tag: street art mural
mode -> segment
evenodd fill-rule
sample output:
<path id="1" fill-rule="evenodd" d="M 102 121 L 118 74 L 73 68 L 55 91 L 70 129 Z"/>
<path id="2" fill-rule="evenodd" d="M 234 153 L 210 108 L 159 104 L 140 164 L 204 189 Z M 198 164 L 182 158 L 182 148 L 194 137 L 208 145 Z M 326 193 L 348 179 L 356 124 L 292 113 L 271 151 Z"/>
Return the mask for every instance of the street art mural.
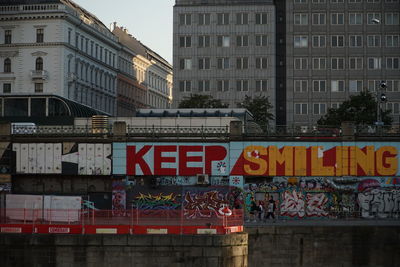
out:
<path id="1" fill-rule="evenodd" d="M 180 200 L 181 195 L 174 193 L 165 194 L 161 192 L 162 193 L 154 194 L 149 193 L 145 194 L 140 192 L 138 196 L 134 197 L 134 201 L 136 209 L 145 210 L 175 210 L 180 209 L 181 205 L 181 198 Z"/>
<path id="2" fill-rule="evenodd" d="M 372 142 L 365 143 L 361 142 L 343 145 L 343 143 L 329 142 L 272 142 L 230 142 L 230 157 L 231 175 L 258 176 L 324 176 L 328 177 L 335 176 L 393 176 L 398 174 L 398 155 L 400 147 L 398 143 L 389 143 L 382 145 L 382 143 Z"/>
<path id="3" fill-rule="evenodd" d="M 125 182 L 123 181 L 113 181 L 112 184 L 112 210 L 113 216 L 123 216 L 125 215 L 126 207 L 126 197 Z"/>
<path id="4" fill-rule="evenodd" d="M 319 218 L 341 218 L 345 217 L 364 218 L 400 218 L 400 178 L 392 177 L 364 177 L 348 179 L 332 177 L 276 177 L 268 182 L 245 184 L 244 188 L 245 202 L 247 213 L 250 208 L 250 199 L 254 196 L 257 201 L 267 201 L 271 195 L 277 204 L 278 209 L 275 214 L 282 218 L 290 219 Z"/>
<path id="5" fill-rule="evenodd" d="M 104 144 L 98 143 L 94 144 L 84 143 L 65 142 L 63 143 L 13 143 L 12 149 L 14 153 L 15 173 L 20 174 L 59 174 L 82 175 L 111 175 L 111 144 Z"/>

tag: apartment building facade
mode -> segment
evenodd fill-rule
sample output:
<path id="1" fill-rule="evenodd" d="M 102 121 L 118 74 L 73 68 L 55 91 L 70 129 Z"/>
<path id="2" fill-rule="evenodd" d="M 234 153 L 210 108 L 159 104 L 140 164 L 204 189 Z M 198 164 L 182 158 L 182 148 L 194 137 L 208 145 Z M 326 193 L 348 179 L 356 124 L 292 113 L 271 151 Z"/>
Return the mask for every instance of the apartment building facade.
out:
<path id="1" fill-rule="evenodd" d="M 383 108 L 392 110 L 393 122 L 399 122 L 400 108 L 400 27 L 399 20 L 400 4 L 398 0 L 286 0 L 286 87 L 287 105 L 286 112 L 287 124 L 296 124 L 300 125 L 315 124 L 319 118 L 327 113 L 329 108 L 336 108 L 351 95 L 367 90 L 375 94 L 382 80 L 387 82 L 386 94 L 388 101 L 384 103 Z"/>
<path id="2" fill-rule="evenodd" d="M 225 0 L 221 1 L 209 0 L 199 2 L 184 0 L 177 0 L 174 9 L 174 36 L 173 41 L 174 83 L 173 106 L 177 107 L 182 99 L 194 94 L 210 95 L 221 100 L 232 108 L 239 107 L 246 95 L 253 97 L 260 95 L 269 97 L 271 103 L 275 104 L 275 8 L 272 0 L 247 1 L 243 0 Z"/>

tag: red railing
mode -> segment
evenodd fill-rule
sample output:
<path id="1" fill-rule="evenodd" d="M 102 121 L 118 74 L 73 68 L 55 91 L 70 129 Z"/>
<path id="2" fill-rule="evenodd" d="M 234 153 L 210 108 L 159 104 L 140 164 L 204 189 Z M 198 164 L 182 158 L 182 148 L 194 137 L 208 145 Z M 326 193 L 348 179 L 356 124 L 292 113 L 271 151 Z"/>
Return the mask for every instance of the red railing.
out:
<path id="1" fill-rule="evenodd" d="M 16 226 L 26 230 L 21 230 L 21 232 L 42 232 L 43 227 L 47 227 L 44 232 L 58 231 L 55 227 L 61 226 L 65 229 L 71 229 L 75 227 L 77 232 L 87 232 L 94 231 L 92 227 L 101 227 L 121 229 L 121 233 L 130 232 L 143 232 L 146 227 L 151 227 L 159 229 L 164 227 L 174 229 L 175 233 L 190 233 L 197 229 L 216 229 L 216 233 L 226 233 L 233 230 L 225 231 L 229 228 L 242 229 L 244 219 L 243 210 L 222 210 L 216 211 L 194 210 L 139 210 L 135 209 L 125 210 L 71 210 L 49 209 L 0 209 L 0 223 L 1 231 L 5 232 Z M 186 226 L 186 230 L 182 229 Z"/>

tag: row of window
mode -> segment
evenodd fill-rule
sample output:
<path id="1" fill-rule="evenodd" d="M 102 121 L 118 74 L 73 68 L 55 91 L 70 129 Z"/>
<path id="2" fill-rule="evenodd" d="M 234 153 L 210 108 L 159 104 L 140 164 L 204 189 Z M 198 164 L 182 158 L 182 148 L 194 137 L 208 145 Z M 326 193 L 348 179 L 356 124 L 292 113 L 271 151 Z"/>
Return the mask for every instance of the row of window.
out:
<path id="1" fill-rule="evenodd" d="M 115 100 L 115 98 L 111 96 L 94 91 L 87 88 L 83 86 L 77 86 L 74 91 L 74 100 L 80 103 L 85 104 L 87 105 L 111 114 L 114 112 Z"/>
<path id="2" fill-rule="evenodd" d="M 295 103 L 294 106 L 295 115 L 308 115 L 310 111 L 314 115 L 323 115 L 327 113 L 327 104 L 325 103 L 314 103 L 310 104 L 313 110 L 309 110 L 309 104 L 307 103 Z M 386 110 L 391 110 L 391 114 L 396 115 L 400 114 L 400 103 L 386 103 Z M 340 103 L 331 103 L 331 108 L 338 108 L 340 105 Z"/>
<path id="3" fill-rule="evenodd" d="M 235 39 L 237 43 L 235 43 L 237 47 L 245 47 L 254 45 L 259 47 L 268 46 L 268 35 L 264 34 L 257 34 L 253 36 L 251 35 L 237 35 Z M 216 36 L 216 43 L 212 43 L 212 36 L 208 35 L 199 35 L 197 41 L 197 47 L 201 48 L 214 46 L 221 47 L 229 47 L 233 45 L 231 36 L 227 35 L 220 35 Z M 194 46 L 193 39 L 189 34 L 185 36 L 179 36 L 179 47 L 186 48 Z"/>
<path id="4" fill-rule="evenodd" d="M 6 58 L 5 60 L 4 58 L 3 71 L 5 73 L 11 73 L 13 68 L 12 67 L 12 62 L 10 58 Z M 40 71 L 44 70 L 43 69 L 43 59 L 41 57 L 37 57 L 35 61 L 35 70 Z"/>
<path id="5" fill-rule="evenodd" d="M 35 82 L 33 85 L 35 94 L 36 93 L 43 93 L 43 82 Z M 6 94 L 11 93 L 12 91 L 12 84 L 10 83 L 3 83 L 3 93 Z"/>
<path id="6" fill-rule="evenodd" d="M 325 25 L 330 23 L 330 25 L 345 25 L 345 13 L 330 13 L 330 16 L 325 13 L 315 13 L 311 14 L 305 13 L 294 13 L 294 25 L 309 25 L 311 18 L 311 25 Z M 386 25 L 399 25 L 399 12 L 384 12 L 384 21 L 381 22 Z M 364 14 L 358 12 L 348 13 L 348 25 L 362 25 L 364 18 Z M 382 14 L 378 12 L 376 13 L 370 12 L 365 17 L 367 25 L 378 25 L 381 21 Z M 327 22 L 328 18 L 330 18 L 330 22 Z"/>
<path id="7" fill-rule="evenodd" d="M 363 80 L 348 80 L 348 87 L 345 86 L 346 82 L 343 80 L 331 80 L 330 85 L 330 92 L 343 92 L 347 91 L 352 92 L 361 92 L 364 87 Z M 312 80 L 311 82 L 312 92 L 328 92 L 327 84 L 327 80 Z M 309 80 L 294 80 L 294 92 L 309 92 Z M 400 80 L 387 80 L 387 87 L 386 91 L 391 92 L 400 92 Z M 380 86 L 380 81 L 376 80 L 368 80 L 366 88 L 370 91 L 373 91 Z"/>
<path id="8" fill-rule="evenodd" d="M 115 56 L 115 54 L 111 51 L 104 47 L 98 44 L 94 41 L 87 38 L 81 34 L 76 32 L 75 35 L 75 47 L 79 50 L 91 56 L 104 63 L 113 66 L 111 67 L 116 67 Z M 72 45 L 73 45 L 72 40 L 72 29 L 69 29 L 68 34 L 68 43 Z"/>
<path id="9" fill-rule="evenodd" d="M 349 47 L 363 47 L 365 41 L 368 47 L 381 47 L 381 35 L 367 35 L 364 39 L 364 35 L 349 35 L 347 45 Z M 327 47 L 327 38 L 330 36 L 323 35 L 314 35 L 310 37 L 312 42 L 312 47 L 317 48 L 322 48 Z M 331 35 L 330 38 L 330 47 L 335 48 L 342 47 L 346 47 L 346 37 L 343 35 Z M 309 45 L 309 36 L 305 35 L 294 35 L 294 48 L 307 48 Z M 389 47 L 400 47 L 400 35 L 384 35 L 384 46 Z"/>
<path id="10" fill-rule="evenodd" d="M 13 42 L 13 30 L 9 29 L 5 30 L 4 31 L 4 44 L 12 44 Z M 43 43 L 44 41 L 44 29 L 42 28 L 36 28 L 36 43 Z"/>
<path id="11" fill-rule="evenodd" d="M 400 57 L 385 57 L 385 64 L 386 65 L 382 66 L 382 59 L 379 57 L 369 57 L 367 60 L 367 66 L 363 65 L 363 57 L 352 57 L 348 58 L 348 66 L 346 69 L 346 58 L 342 57 L 331 57 L 329 67 L 328 65 L 329 59 L 328 61 L 325 57 L 311 58 L 312 63 L 309 63 L 309 58 L 298 57 L 300 58 L 294 58 L 293 64 L 295 70 L 308 70 L 311 68 L 315 70 L 343 70 L 347 69 L 352 70 L 361 70 L 366 67 L 371 70 L 378 70 L 384 68 L 388 70 L 400 70 Z"/>
<path id="12" fill-rule="evenodd" d="M 216 90 L 222 92 L 226 92 L 232 90 L 234 90 L 233 86 L 232 81 L 228 80 L 217 80 L 215 84 L 211 85 L 212 81 L 208 80 L 198 80 L 197 83 L 197 92 L 208 92 L 212 90 Z M 235 81 L 236 91 L 246 92 L 251 90 L 258 92 L 264 92 L 268 91 L 268 80 L 266 79 L 255 80 L 253 84 L 252 81 L 245 79 L 240 79 Z M 194 85 L 195 82 L 188 80 L 179 81 L 179 92 L 191 92 L 195 91 Z"/>
<path id="13" fill-rule="evenodd" d="M 294 3 L 297 4 L 305 4 L 309 1 L 312 3 L 316 3 L 318 4 L 325 3 L 330 1 L 331 3 L 338 4 L 345 3 L 345 0 L 294 0 Z M 364 3 L 362 2 L 371 3 L 379 3 L 382 1 L 380 0 L 347 0 L 348 3 Z M 397 3 L 400 1 L 398 0 L 383 0 L 387 3 Z"/>
<path id="14" fill-rule="evenodd" d="M 225 13 L 218 13 L 214 14 L 210 13 L 197 13 L 199 14 L 185 13 L 179 14 L 179 25 L 186 25 L 186 26 L 195 24 L 200 25 L 209 25 L 213 24 L 222 25 L 227 25 L 231 23 L 235 23 L 237 25 L 247 25 L 249 24 L 264 25 L 268 23 L 268 13 L 266 12 L 249 13 L 245 12 L 240 12 L 235 14 Z M 236 19 L 233 22 L 233 16 Z"/>
<path id="15" fill-rule="evenodd" d="M 251 68 L 262 69 L 268 69 L 268 57 L 256 57 L 254 61 L 255 62 L 251 62 L 251 58 L 247 57 L 238 57 L 233 60 L 228 57 L 218 57 L 214 63 L 217 69 L 231 69 L 233 66 L 233 62 L 235 62 L 236 69 L 247 69 Z M 210 70 L 212 63 L 210 57 L 205 57 L 203 58 L 198 58 L 197 65 L 197 70 Z M 179 61 L 179 69 L 184 70 L 190 70 L 194 69 L 193 62 L 192 58 L 180 58 Z"/>

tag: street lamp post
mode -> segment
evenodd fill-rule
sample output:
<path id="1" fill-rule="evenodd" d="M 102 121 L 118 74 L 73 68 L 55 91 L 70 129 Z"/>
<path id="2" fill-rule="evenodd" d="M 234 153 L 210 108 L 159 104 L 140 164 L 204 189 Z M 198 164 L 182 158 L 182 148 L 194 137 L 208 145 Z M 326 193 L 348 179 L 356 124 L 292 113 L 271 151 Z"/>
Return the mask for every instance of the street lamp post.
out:
<path id="1" fill-rule="evenodd" d="M 384 92 L 381 91 L 385 91 L 387 87 L 386 81 L 381 81 L 376 95 L 377 97 L 377 118 L 376 125 L 379 126 L 383 126 L 384 124 L 382 120 L 381 107 L 381 103 L 387 101 L 387 98 Z"/>

